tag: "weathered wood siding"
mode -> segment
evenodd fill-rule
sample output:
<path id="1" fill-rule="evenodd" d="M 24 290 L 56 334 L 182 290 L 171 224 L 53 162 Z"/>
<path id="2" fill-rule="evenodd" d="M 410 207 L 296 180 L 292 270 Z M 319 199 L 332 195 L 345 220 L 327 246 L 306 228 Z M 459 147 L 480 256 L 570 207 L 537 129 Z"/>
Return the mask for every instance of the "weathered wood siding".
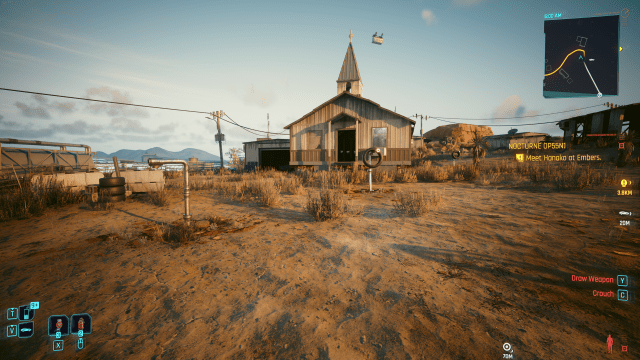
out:
<path id="1" fill-rule="evenodd" d="M 411 148 L 411 122 L 381 109 L 377 106 L 366 101 L 348 96 L 343 96 L 319 109 L 291 127 L 290 131 L 291 141 L 291 149 L 297 151 L 308 151 L 308 131 L 322 131 L 322 149 L 332 149 L 331 160 L 336 162 L 335 155 L 337 136 L 337 130 L 355 128 L 355 119 L 359 120 L 357 141 L 359 149 L 366 149 L 372 146 L 372 130 L 376 127 L 387 127 L 387 148 L 394 149 Z M 329 125 L 328 121 L 341 114 L 346 115 L 342 119 L 338 119 Z M 292 151 L 291 161 L 303 161 L 297 160 L 298 153 Z"/>
<path id="2" fill-rule="evenodd" d="M 410 155 L 412 150 L 409 148 L 387 148 L 387 155 L 383 157 L 383 163 L 392 162 L 398 162 L 402 161 L 404 162 L 409 161 L 410 163 L 411 159 Z M 363 160 L 363 153 L 369 148 L 361 148 L 358 153 L 359 157 L 358 158 L 359 162 Z"/>
<path id="3" fill-rule="evenodd" d="M 327 150 L 291 150 L 290 161 L 315 162 L 320 162 L 327 161 Z"/>

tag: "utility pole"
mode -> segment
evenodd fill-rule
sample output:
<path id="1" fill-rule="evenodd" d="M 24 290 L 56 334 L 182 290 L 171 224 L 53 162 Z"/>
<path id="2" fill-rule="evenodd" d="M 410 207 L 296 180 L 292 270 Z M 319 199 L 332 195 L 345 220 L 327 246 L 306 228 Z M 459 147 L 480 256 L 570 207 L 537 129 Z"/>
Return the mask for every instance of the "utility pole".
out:
<path id="1" fill-rule="evenodd" d="M 269 113 L 267 113 L 268 126 L 267 139 L 271 138 L 269 136 L 269 124 L 270 126 L 269 117 Z"/>
<path id="2" fill-rule="evenodd" d="M 428 116 L 419 114 L 417 114 L 411 117 L 421 118 L 420 125 L 420 137 L 424 136 L 423 135 L 422 122 L 423 118 L 428 118 Z"/>
<path id="3" fill-rule="evenodd" d="M 224 164 L 223 157 L 222 142 L 223 136 L 221 132 L 221 128 L 220 119 L 224 114 L 223 111 L 218 111 L 214 113 L 217 120 L 218 137 L 220 157 L 221 165 L 221 169 L 223 168 Z M 212 116 L 214 115 L 213 113 Z"/>

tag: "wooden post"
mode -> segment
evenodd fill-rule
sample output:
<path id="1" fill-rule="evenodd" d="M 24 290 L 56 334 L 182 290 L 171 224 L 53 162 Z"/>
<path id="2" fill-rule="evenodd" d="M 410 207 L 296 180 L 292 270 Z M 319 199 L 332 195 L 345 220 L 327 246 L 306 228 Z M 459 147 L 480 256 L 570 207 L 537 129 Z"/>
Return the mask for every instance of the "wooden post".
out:
<path id="1" fill-rule="evenodd" d="M 114 155 L 113 159 L 115 171 L 117 177 L 120 177 L 119 165 L 118 164 L 117 157 L 115 156 Z"/>
<path id="2" fill-rule="evenodd" d="M 221 132 L 220 119 L 223 115 L 223 111 L 218 111 L 220 112 L 216 112 L 217 121 L 218 135 L 219 147 L 221 166 L 220 168 L 222 172 L 222 170 L 224 166 L 222 144 L 222 136 Z"/>
<path id="3" fill-rule="evenodd" d="M 328 130 L 326 138 L 326 148 L 327 158 L 326 160 L 328 163 L 329 168 L 331 165 L 331 140 L 331 124 L 330 120 L 327 124 L 328 126 Z"/>
<path id="4" fill-rule="evenodd" d="M 357 169 L 358 165 L 358 149 L 359 145 L 358 126 L 359 122 L 357 118 L 355 120 L 355 134 L 356 138 L 355 145 L 355 158 L 354 169 Z"/>

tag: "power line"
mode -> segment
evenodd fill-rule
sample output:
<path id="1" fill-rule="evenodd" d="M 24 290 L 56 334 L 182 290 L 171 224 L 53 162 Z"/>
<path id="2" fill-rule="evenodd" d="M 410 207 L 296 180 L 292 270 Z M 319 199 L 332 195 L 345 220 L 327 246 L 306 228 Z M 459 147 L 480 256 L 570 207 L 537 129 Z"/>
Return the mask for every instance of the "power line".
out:
<path id="1" fill-rule="evenodd" d="M 123 105 L 135 106 L 142 107 L 158 109 L 178 111 L 187 112 L 207 114 L 210 114 L 210 112 L 206 112 L 187 110 L 168 108 L 150 106 L 125 103 L 109 101 L 91 99 L 59 95 L 50 94 L 34 92 L 19 90 L 12 89 L 0 88 L 0 90 L 27 93 L 31 94 L 42 95 L 80 100 L 90 101 L 108 103 Z"/>
<path id="2" fill-rule="evenodd" d="M 498 125 L 491 124 L 490 126 L 492 127 L 501 126 L 523 126 L 536 125 L 553 123 L 557 123 L 561 120 L 555 120 L 557 121 L 542 122 L 538 123 L 526 124 L 514 124 L 506 125 L 502 124 Z M 461 123 L 445 120 L 440 119 L 442 118 L 433 117 L 429 117 L 440 121 L 441 121 L 454 124 L 459 124 Z"/>
<path id="3" fill-rule="evenodd" d="M 600 106 L 604 106 L 604 104 L 598 104 L 600 105 L 596 105 L 577 109 L 570 110 L 551 113 L 535 115 L 524 116 L 516 117 L 494 118 L 479 119 L 461 118 L 457 118 L 435 117 L 430 117 L 431 118 L 443 119 L 454 120 L 464 120 L 485 121 L 496 120 L 511 119 L 526 118 L 533 117 L 537 117 L 557 114 L 575 111 L 580 110 L 587 109 Z"/>
<path id="4" fill-rule="evenodd" d="M 76 97 L 44 93 L 4 88 L 0 88 L 0 90 L 16 92 L 56 97 L 72 99 L 90 101 L 106 103 L 122 105 L 142 107 L 149 108 L 167 110 L 196 113 L 211 115 L 211 112 L 196 111 L 190 110 L 179 109 L 160 107 L 151 106 L 135 104 L 93 99 Z M 226 122 L 240 127 L 246 130 L 248 129 L 265 133 L 267 131 L 257 130 L 245 127 L 239 124 L 232 120 L 232 122 L 228 121 L 224 119 L 220 119 Z M 283 133 L 277 133 L 281 135 Z"/>
<path id="5" fill-rule="evenodd" d="M 246 127 L 238 124 L 225 113 L 224 115 L 236 125 L 243 128 L 248 130 L 257 131 L 263 133 L 278 135 L 286 135 L 284 132 L 276 133 L 259 130 Z"/>

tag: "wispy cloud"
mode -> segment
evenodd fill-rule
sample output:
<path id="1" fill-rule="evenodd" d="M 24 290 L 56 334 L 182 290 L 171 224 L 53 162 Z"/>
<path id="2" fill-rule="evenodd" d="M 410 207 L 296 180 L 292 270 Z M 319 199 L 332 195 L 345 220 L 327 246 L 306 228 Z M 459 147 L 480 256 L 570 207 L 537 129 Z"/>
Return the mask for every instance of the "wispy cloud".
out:
<path id="1" fill-rule="evenodd" d="M 142 125 L 140 121 L 136 119 L 128 119 L 124 117 L 121 117 L 112 119 L 110 127 L 111 129 L 119 131 L 123 133 L 135 133 L 139 135 L 155 135 L 165 133 L 173 133 L 178 126 L 178 124 L 176 123 L 167 124 L 159 126 L 157 130 L 152 130 Z"/>
<path id="2" fill-rule="evenodd" d="M 453 3 L 458 6 L 474 6 L 484 1 L 482 0 L 453 0 Z"/>
<path id="3" fill-rule="evenodd" d="M 431 10 L 425 9 L 422 12 L 421 16 L 424 21 L 425 19 L 426 24 L 428 25 L 432 25 L 436 23 L 437 23 L 437 19 L 435 15 Z"/>
<path id="4" fill-rule="evenodd" d="M 54 36 L 64 41 L 65 40 L 74 44 L 85 44 L 84 48 L 92 51 L 89 52 L 76 50 L 59 44 L 38 39 L 10 32 L 3 32 L 3 34 L 20 40 L 71 53 L 96 59 L 119 63 L 123 64 L 140 63 L 164 66 L 174 66 L 173 62 L 160 58 L 151 56 L 147 56 L 110 44 L 96 41 L 92 39 L 75 35 L 65 33 L 54 30 L 48 30 L 32 27 L 34 29 L 41 31 L 49 36 Z"/>
<path id="5" fill-rule="evenodd" d="M 512 95 L 505 99 L 498 107 L 494 109 L 493 114 L 493 118 L 506 118 L 513 117 L 530 116 L 537 115 L 539 112 L 536 110 L 527 111 L 520 96 L 516 95 Z M 504 121 L 502 120 L 495 120 L 498 121 Z"/>
<path id="6" fill-rule="evenodd" d="M 51 117 L 49 110 L 53 110 L 62 113 L 71 113 L 76 111 L 74 102 L 61 102 L 55 101 L 51 102 L 45 97 L 41 95 L 32 95 L 32 98 L 36 100 L 37 104 L 35 105 L 29 105 L 18 101 L 14 105 L 21 110 L 22 116 L 33 118 L 50 119 Z"/>
<path id="7" fill-rule="evenodd" d="M 115 58 L 123 59 L 127 62 L 134 62 L 138 63 L 143 62 L 147 63 L 167 66 L 171 65 L 171 62 L 160 58 L 148 56 L 133 52 L 111 44 L 100 42 L 90 38 L 70 34 L 51 29 L 52 30 L 39 29 L 45 33 L 69 40 L 75 43 L 82 43 L 91 46 L 97 50 L 111 54 Z"/>
<path id="8" fill-rule="evenodd" d="M 21 110 L 22 115 L 26 117 L 32 118 L 49 119 L 52 117 L 51 116 L 47 109 L 41 106 L 30 106 L 21 102 L 16 102 L 14 105 Z"/>
<path id="9" fill-rule="evenodd" d="M 4 50 L 0 50 L 1 54 L 5 55 L 4 58 L 9 59 L 7 60 L 18 62 L 31 61 L 45 64 L 59 66 L 56 64 L 38 57 L 9 51 Z"/>
<path id="10" fill-rule="evenodd" d="M 26 41 L 39 44 L 48 47 L 53 48 L 75 54 L 102 60 L 106 60 L 105 58 L 89 53 L 84 52 L 72 49 L 52 43 L 16 34 L 8 32 L 3 32 L 3 34 L 7 35 Z"/>
<path id="11" fill-rule="evenodd" d="M 124 105 L 103 103 L 97 102 L 92 102 L 86 107 L 94 113 L 104 113 L 110 116 L 132 116 L 149 117 L 148 111 L 142 108 Z M 122 94 L 120 91 L 104 86 L 97 88 L 89 88 L 86 92 L 88 98 L 98 98 L 101 100 L 132 104 L 132 102 L 128 93 Z"/>
<path id="12" fill-rule="evenodd" d="M 62 113 L 71 113 L 77 110 L 75 108 L 75 103 L 69 101 L 67 102 L 62 102 L 54 101 L 50 103 L 48 99 L 44 96 L 36 94 L 32 96 L 37 102 L 50 109 L 56 110 Z"/>

